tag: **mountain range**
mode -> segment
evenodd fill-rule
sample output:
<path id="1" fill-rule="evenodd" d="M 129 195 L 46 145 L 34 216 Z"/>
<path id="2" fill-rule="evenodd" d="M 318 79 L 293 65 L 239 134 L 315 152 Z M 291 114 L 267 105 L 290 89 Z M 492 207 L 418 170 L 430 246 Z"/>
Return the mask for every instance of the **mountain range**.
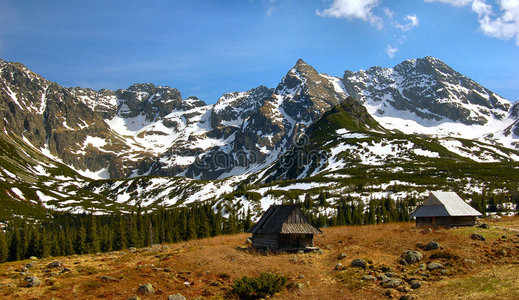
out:
<path id="1" fill-rule="evenodd" d="M 0 163 L 0 197 L 7 212 L 38 211 L 39 207 L 77 212 L 88 210 L 101 211 L 130 211 L 134 208 L 178 205 L 207 200 L 236 207 L 250 206 L 259 209 L 278 198 L 314 196 L 324 189 L 332 196 L 346 193 L 363 198 L 375 191 L 396 197 L 418 195 L 434 185 L 454 188 L 466 193 L 481 191 L 481 185 L 499 189 L 513 188 L 518 174 L 519 148 L 519 105 L 503 98 L 432 57 L 404 61 L 393 68 L 372 67 L 362 71 L 345 71 L 342 78 L 320 73 L 300 58 L 275 88 L 260 86 L 247 91 L 224 94 L 215 104 L 209 105 L 195 97 L 183 98 L 177 89 L 148 83 L 131 85 L 128 89 L 113 91 L 63 87 L 36 74 L 22 64 L 0 61 Z M 399 185 L 405 194 L 390 189 Z M 16 210 L 11 203 L 23 204 Z"/>

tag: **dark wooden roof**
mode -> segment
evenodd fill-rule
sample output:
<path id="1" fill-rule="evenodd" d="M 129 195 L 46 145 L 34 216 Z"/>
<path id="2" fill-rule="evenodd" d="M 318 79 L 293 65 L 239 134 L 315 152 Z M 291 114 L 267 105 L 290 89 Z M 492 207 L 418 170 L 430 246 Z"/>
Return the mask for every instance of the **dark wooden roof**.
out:
<path id="1" fill-rule="evenodd" d="M 289 233 L 308 234 L 315 234 L 322 233 L 320 230 L 311 225 L 306 217 L 297 205 L 271 205 L 260 219 L 249 231 L 249 233 L 281 233 L 285 234 Z"/>

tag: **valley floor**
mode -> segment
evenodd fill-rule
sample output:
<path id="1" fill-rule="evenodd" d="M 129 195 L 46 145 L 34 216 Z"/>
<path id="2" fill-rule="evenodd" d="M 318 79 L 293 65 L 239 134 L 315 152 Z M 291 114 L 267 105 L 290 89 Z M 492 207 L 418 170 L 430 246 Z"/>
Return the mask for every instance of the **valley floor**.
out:
<path id="1" fill-rule="evenodd" d="M 25 274 L 20 274 L 22 267 L 32 261 L 20 261 L 0 264 L 0 298 L 5 299 L 124 299 L 136 295 L 139 284 L 151 283 L 156 291 L 153 295 L 146 296 L 140 295 L 141 299 L 167 299 L 168 295 L 180 293 L 188 299 L 221 299 L 231 297 L 232 280 L 246 276 L 256 276 L 264 272 L 272 272 L 287 276 L 290 287 L 275 295 L 273 299 L 372 299 L 393 297 L 397 299 L 406 294 L 411 299 L 515 299 L 519 297 L 519 232 L 510 230 L 519 228 L 519 216 L 490 221 L 483 221 L 491 225 L 489 229 L 473 227 L 428 232 L 417 228 L 411 223 L 323 228 L 323 234 L 316 237 L 316 245 L 322 248 L 321 252 L 298 254 L 261 254 L 247 249 L 244 243 L 248 234 L 230 235 L 173 244 L 93 255 L 74 256 L 34 260 L 32 265 Z M 417 250 L 423 254 L 423 260 L 415 264 L 404 266 L 397 262 L 404 250 Z M 379 277 L 385 274 L 401 279 L 403 283 L 395 289 L 385 288 L 380 280 L 361 280 L 364 275 Z M 427 251 L 417 246 L 418 243 L 426 244 L 431 241 L 437 241 L 442 249 Z M 26 287 L 25 276 L 37 276 L 42 283 L 35 287 Z M 351 260 L 363 258 L 368 264 L 366 269 L 350 267 Z M 443 265 L 441 269 L 430 271 L 419 267 L 422 262 L 426 265 L 435 261 Z M 471 240 L 472 233 L 479 233 L 485 237 L 485 241 Z M 54 261 L 61 261 L 62 267 L 54 268 L 47 265 Z M 411 288 L 411 281 L 421 282 L 421 287 L 416 289 Z"/>

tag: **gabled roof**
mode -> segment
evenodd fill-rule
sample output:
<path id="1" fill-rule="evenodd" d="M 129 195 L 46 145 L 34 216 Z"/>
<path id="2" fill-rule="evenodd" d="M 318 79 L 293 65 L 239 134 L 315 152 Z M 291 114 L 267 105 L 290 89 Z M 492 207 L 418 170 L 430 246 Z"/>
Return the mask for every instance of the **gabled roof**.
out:
<path id="1" fill-rule="evenodd" d="M 431 217 L 454 216 L 481 216 L 481 213 L 469 205 L 454 192 L 443 192 L 437 191 L 431 193 L 426 201 L 411 214 L 411 217 Z"/>
<path id="2" fill-rule="evenodd" d="M 322 232 L 310 224 L 308 220 L 301 210 L 297 205 L 271 205 L 260 219 L 249 231 L 249 233 L 284 233 L 317 234 Z"/>

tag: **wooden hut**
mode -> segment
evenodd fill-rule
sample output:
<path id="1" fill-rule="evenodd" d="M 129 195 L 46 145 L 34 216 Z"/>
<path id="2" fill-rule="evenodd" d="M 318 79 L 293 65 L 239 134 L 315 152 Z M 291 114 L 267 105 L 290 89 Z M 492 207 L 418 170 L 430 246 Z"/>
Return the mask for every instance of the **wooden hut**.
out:
<path id="1" fill-rule="evenodd" d="M 322 233 L 321 231 L 310 224 L 307 218 L 297 205 L 271 205 L 260 219 L 249 231 L 252 235 L 252 240 L 253 246 L 257 248 L 283 250 L 287 251 L 308 250 L 315 250 L 319 248 L 314 247 L 314 234 Z"/>
<path id="2" fill-rule="evenodd" d="M 429 196 L 424 203 L 413 212 L 410 217 L 416 217 L 416 226 L 420 227 L 435 226 L 449 227 L 458 226 L 471 226 L 475 225 L 476 217 L 481 216 L 482 214 L 470 206 L 455 193 L 453 192 L 438 192 L 431 192 Z"/>

